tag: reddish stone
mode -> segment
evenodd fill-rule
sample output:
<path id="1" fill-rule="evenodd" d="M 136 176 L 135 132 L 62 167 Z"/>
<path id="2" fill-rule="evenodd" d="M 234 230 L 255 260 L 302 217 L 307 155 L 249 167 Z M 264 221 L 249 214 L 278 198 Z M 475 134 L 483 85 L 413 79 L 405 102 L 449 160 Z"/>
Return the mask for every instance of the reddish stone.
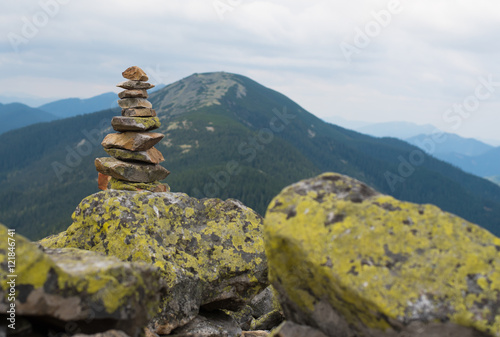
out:
<path id="1" fill-rule="evenodd" d="M 110 181 L 111 177 L 111 176 L 103 174 L 99 172 L 98 175 L 98 187 L 99 189 L 104 191 L 107 190 L 109 181 Z"/>

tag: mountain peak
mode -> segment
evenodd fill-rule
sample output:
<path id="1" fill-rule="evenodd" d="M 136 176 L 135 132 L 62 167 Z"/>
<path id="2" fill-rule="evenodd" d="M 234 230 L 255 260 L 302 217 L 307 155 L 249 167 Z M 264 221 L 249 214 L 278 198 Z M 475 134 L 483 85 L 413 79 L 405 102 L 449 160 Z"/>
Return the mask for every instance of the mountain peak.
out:
<path id="1" fill-rule="evenodd" d="M 196 73 L 185 78 L 179 81 L 169 85 L 155 93 L 151 97 L 151 101 L 158 110 L 168 110 L 170 115 L 177 115 L 189 110 L 195 110 L 202 107 L 214 105 L 221 105 L 220 101 L 233 87 L 236 91 L 236 97 L 239 98 L 246 96 L 247 91 L 244 85 L 242 84 L 237 75 L 225 72 L 213 72 L 209 73 Z"/>

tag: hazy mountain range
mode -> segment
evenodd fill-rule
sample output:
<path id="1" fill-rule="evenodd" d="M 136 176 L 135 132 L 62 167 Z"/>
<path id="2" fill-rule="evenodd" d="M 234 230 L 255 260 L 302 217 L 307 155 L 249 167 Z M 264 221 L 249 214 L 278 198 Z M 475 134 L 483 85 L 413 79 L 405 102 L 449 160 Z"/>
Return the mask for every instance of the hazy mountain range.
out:
<path id="1" fill-rule="evenodd" d="M 0 134 L 6 132 L 10 130 L 17 129 L 25 126 L 42 122 L 52 121 L 53 120 L 58 119 L 58 117 L 48 112 L 40 110 L 41 109 L 32 108 L 26 105 L 20 103 L 0 104 L 0 118 L 2 122 L 0 125 Z"/>
<path id="2" fill-rule="evenodd" d="M 51 121 L 57 119 L 62 119 L 109 109 L 117 107 L 117 93 L 109 92 L 88 99 L 72 98 L 58 100 L 33 108 L 21 103 L 12 103 L 4 105 L 0 104 L 0 116 L 4 122 L 0 126 L 0 134 L 26 126 L 42 122 Z M 152 93 L 165 87 L 166 86 L 162 84 L 157 86 L 150 91 Z"/>
<path id="3" fill-rule="evenodd" d="M 466 138 L 450 133 L 445 133 L 436 136 L 436 132 L 440 132 L 437 128 L 431 125 L 419 125 L 407 122 L 391 122 L 389 123 L 379 123 L 367 125 L 363 125 L 352 128 L 357 131 L 378 137 L 393 137 L 401 139 L 422 149 L 432 156 L 452 164 L 466 172 L 482 177 L 487 178 L 496 183 L 500 182 L 500 148 L 472 138 Z"/>
<path id="4" fill-rule="evenodd" d="M 193 74 L 150 95 L 150 100 L 158 113 L 163 125 L 158 131 L 167 135 L 157 146 L 167 160 L 163 165 L 173 173 L 165 181 L 175 191 L 181 191 L 196 197 L 236 198 L 263 214 L 272 197 L 288 184 L 328 171 L 343 173 L 365 182 L 380 191 L 401 199 L 421 203 L 431 203 L 483 226 L 496 234 L 500 234 L 500 187 L 486 180 L 466 173 L 431 156 L 415 157 L 415 146 L 394 138 L 376 138 L 324 122 L 281 94 L 240 75 L 225 73 Z M 98 191 L 94 158 L 107 155 L 99 145 L 105 134 L 113 132 L 110 126 L 111 117 L 121 114 L 119 108 L 29 126 L 0 135 L 0 185 L 0 221 L 33 239 L 64 230 L 71 222 L 70 215 L 82 198 Z"/>

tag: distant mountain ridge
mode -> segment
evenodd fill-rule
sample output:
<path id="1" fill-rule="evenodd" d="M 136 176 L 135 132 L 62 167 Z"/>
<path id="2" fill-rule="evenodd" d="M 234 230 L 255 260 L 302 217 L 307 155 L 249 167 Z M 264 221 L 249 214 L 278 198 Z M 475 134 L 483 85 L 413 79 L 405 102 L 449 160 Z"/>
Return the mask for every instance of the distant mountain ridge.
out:
<path id="1" fill-rule="evenodd" d="M 473 138 L 465 138 L 455 134 L 441 132 L 440 130 L 429 124 L 425 125 L 420 125 L 408 122 L 389 122 L 372 124 L 355 128 L 355 130 L 378 137 L 394 137 L 405 141 L 420 148 L 435 157 L 459 168 L 466 172 L 482 177 L 487 178 L 494 176 L 500 176 L 500 147 L 495 147 L 491 145 Z"/>
<path id="2" fill-rule="evenodd" d="M 8 131 L 24 127 L 33 124 L 43 122 L 47 122 L 52 121 L 58 119 L 58 117 L 52 114 L 39 109 L 29 107 L 29 106 L 20 103 L 0 104 L 0 117 L 2 121 L 0 124 L 0 134 L 4 133 Z"/>
<path id="3" fill-rule="evenodd" d="M 396 121 L 394 122 L 387 122 L 371 124 L 354 128 L 356 131 L 376 137 L 393 137 L 398 138 L 403 140 L 409 138 L 416 136 L 420 134 L 432 134 L 437 128 L 431 124 L 419 125 L 414 123 L 408 122 L 404 122 Z"/>
<path id="4" fill-rule="evenodd" d="M 486 180 L 465 173 L 448 164 L 426 155 L 417 162 L 413 155 L 419 148 L 394 138 L 376 138 L 326 123 L 308 112 L 284 95 L 241 75 L 218 72 L 191 75 L 151 94 L 150 99 L 162 123 L 158 131 L 165 134 L 165 138 L 156 146 L 167 158 L 163 165 L 173 173 L 164 181 L 175 191 L 180 191 L 199 198 L 208 197 L 235 198 L 263 214 L 271 199 L 285 186 L 326 171 L 332 171 L 348 175 L 364 182 L 383 193 L 389 194 L 399 199 L 420 203 L 431 203 L 483 226 L 496 234 L 500 234 L 500 187 Z M 34 125 L 10 133 L 8 138 L 0 136 L 0 169 L 0 221 L 31 238 L 39 238 L 65 229 L 71 222 L 70 215 L 81 199 L 97 191 L 97 175 L 94 165 L 94 158 L 107 156 L 99 144 L 104 135 L 113 131 L 110 126 L 112 117 L 121 114 L 118 108 L 56 121 L 49 124 Z"/>
<path id="5" fill-rule="evenodd" d="M 117 97 L 115 93 L 110 92 L 86 99 L 73 98 L 63 99 L 40 106 L 39 109 L 46 111 L 61 118 L 66 118 L 99 111 L 116 107 L 117 105 Z"/>
<path id="6" fill-rule="evenodd" d="M 481 155 L 495 148 L 494 147 L 473 138 L 464 138 L 455 134 L 447 133 L 443 133 L 437 137 L 432 137 L 432 135 L 422 134 L 410 138 L 404 139 L 409 143 L 422 148 L 424 150 L 429 151 L 426 147 L 421 145 L 433 141 L 432 154 L 441 159 L 441 155 L 445 157 L 451 154 L 456 154 L 470 156 L 476 156 Z"/>

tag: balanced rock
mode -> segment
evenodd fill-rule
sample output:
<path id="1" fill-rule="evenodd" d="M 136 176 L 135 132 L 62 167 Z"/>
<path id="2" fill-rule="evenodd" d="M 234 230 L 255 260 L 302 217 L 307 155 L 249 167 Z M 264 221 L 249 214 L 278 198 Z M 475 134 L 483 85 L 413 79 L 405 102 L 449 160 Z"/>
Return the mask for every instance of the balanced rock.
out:
<path id="1" fill-rule="evenodd" d="M 161 180 L 167 177 L 171 173 L 160 165 L 157 165 L 125 162 L 111 157 L 106 157 L 104 158 L 98 158 L 95 160 L 95 164 L 97 171 L 103 174 L 108 175 L 117 179 L 132 182 L 148 183 Z"/>
<path id="2" fill-rule="evenodd" d="M 168 285 L 159 313 L 153 324 L 158 334 L 167 334 L 195 318 L 202 307 L 208 310 L 236 310 L 246 305 L 250 299 L 267 286 L 267 265 L 262 234 L 262 217 L 236 200 L 203 199 L 199 200 L 180 193 L 157 193 L 108 190 L 85 198 L 73 214 L 73 223 L 67 231 L 41 241 L 42 245 L 52 248 L 70 247 L 84 249 L 114 256 L 123 261 L 141 262 L 153 265 L 160 269 Z"/>
<path id="3" fill-rule="evenodd" d="M 147 100 L 143 98 L 126 98 L 118 100 L 118 104 L 121 108 L 125 109 L 132 108 L 152 108 L 152 104 Z"/>
<path id="4" fill-rule="evenodd" d="M 155 110 L 154 109 L 146 108 L 131 108 L 129 109 L 122 109 L 122 116 L 127 117 L 156 117 L 157 115 Z"/>
<path id="5" fill-rule="evenodd" d="M 105 149 L 116 148 L 128 150 L 133 151 L 143 151 L 147 150 L 151 148 L 164 138 L 164 135 L 159 133 L 149 133 L 127 132 L 119 133 L 109 134 L 106 136 L 101 144 Z"/>
<path id="6" fill-rule="evenodd" d="M 139 81 L 146 81 L 149 79 L 145 72 L 140 68 L 136 66 L 132 66 L 125 70 L 122 74 L 123 77 L 130 80 Z"/>
<path id="7" fill-rule="evenodd" d="M 118 329 L 133 337 L 140 335 L 143 328 L 155 313 L 160 301 L 160 294 L 165 288 L 159 271 L 151 266 L 121 261 L 114 257 L 105 256 L 99 253 L 76 249 L 52 249 L 42 250 L 19 234 L 15 234 L 16 263 L 15 268 L 16 279 L 15 290 L 15 299 L 16 321 L 21 323 L 21 318 L 34 321 L 34 326 L 40 327 L 42 321 L 46 329 L 53 328 L 64 329 L 70 322 L 75 330 L 91 332 L 97 328 L 105 330 Z M 0 259 L 2 266 L 0 270 L 0 311 L 6 313 L 12 302 L 8 301 L 7 294 L 11 291 L 6 282 L 13 278 L 8 276 L 7 268 L 8 254 L 8 230 L 0 224 L 0 235 L 5 239 L 0 241 Z"/>
<path id="8" fill-rule="evenodd" d="M 148 98 L 149 96 L 146 90 L 125 90 L 121 92 L 118 95 L 120 99 L 131 98 Z"/>
<path id="9" fill-rule="evenodd" d="M 170 192 L 170 187 L 157 181 L 150 183 L 136 183 L 115 179 L 117 178 L 112 178 L 108 181 L 107 188 L 101 189 L 104 190 L 109 189 L 131 191 L 148 191 L 157 193 L 164 192 Z"/>
<path id="10" fill-rule="evenodd" d="M 155 87 L 155 86 L 147 82 L 135 81 L 130 80 L 130 81 L 121 82 L 116 86 L 127 90 L 147 90 Z"/>
<path id="11" fill-rule="evenodd" d="M 122 132 L 129 131 L 137 131 L 139 132 L 153 130 L 158 128 L 162 125 L 157 117 L 150 118 L 134 117 L 130 117 L 114 116 L 111 123 L 114 130 Z"/>
<path id="12" fill-rule="evenodd" d="M 327 173 L 315 178 L 299 182 L 284 189 L 270 204 L 265 217 L 265 242 L 269 265 L 269 277 L 278 292 L 285 315 L 289 321 L 319 329 L 327 336 L 409 336 L 500 336 L 500 321 L 498 310 L 500 287 L 500 239 L 480 227 L 431 205 L 421 205 L 400 201 L 377 192 L 359 181 L 335 173 Z"/>
<path id="13" fill-rule="evenodd" d="M 160 151 L 153 147 L 149 150 L 136 152 L 122 149 L 104 149 L 108 154 L 113 157 L 125 161 L 137 161 L 144 162 L 152 164 L 158 164 L 164 161 L 164 157 Z"/>

